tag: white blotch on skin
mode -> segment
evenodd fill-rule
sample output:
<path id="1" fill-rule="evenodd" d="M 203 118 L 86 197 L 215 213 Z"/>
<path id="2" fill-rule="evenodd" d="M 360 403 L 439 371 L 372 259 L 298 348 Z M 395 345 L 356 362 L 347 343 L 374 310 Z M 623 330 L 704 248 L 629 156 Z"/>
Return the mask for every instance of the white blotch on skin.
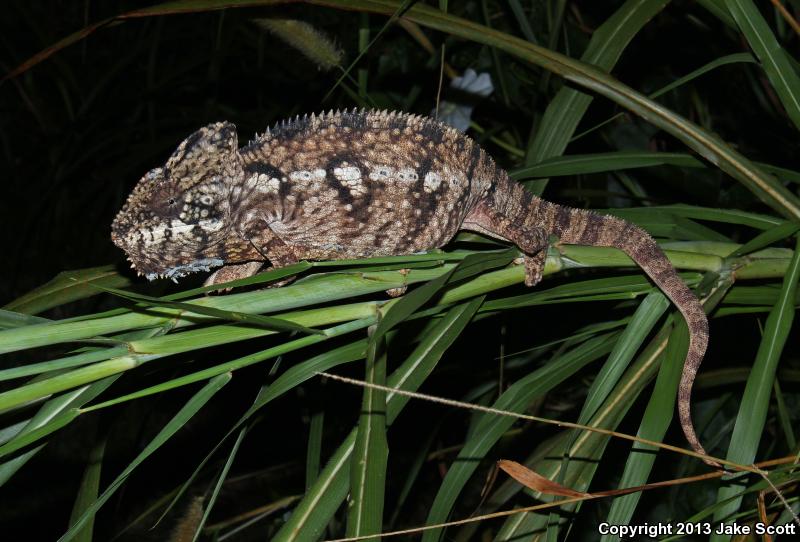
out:
<path id="1" fill-rule="evenodd" d="M 354 181 L 360 181 L 361 177 L 360 169 L 356 167 L 349 166 L 347 167 L 340 167 L 334 168 L 333 172 L 336 179 L 343 183 L 348 183 Z"/>
<path id="2" fill-rule="evenodd" d="M 305 170 L 301 170 L 299 171 L 294 171 L 289 174 L 289 178 L 294 181 L 302 181 L 304 182 L 311 181 L 314 176 L 312 172 Z"/>
<path id="3" fill-rule="evenodd" d="M 267 175 L 263 173 L 259 173 L 251 175 L 246 181 L 248 185 L 258 192 L 268 194 L 275 194 L 279 192 L 280 182 L 277 178 L 271 178 Z"/>
<path id="4" fill-rule="evenodd" d="M 199 220 L 198 224 L 201 228 L 208 232 L 215 232 L 221 230 L 224 224 L 222 220 L 216 219 L 208 219 L 204 220 Z"/>
<path id="5" fill-rule="evenodd" d="M 334 169 L 334 175 L 341 184 L 349 189 L 350 193 L 355 197 L 361 196 L 367 193 L 367 189 L 362 180 L 360 169 L 356 167 L 349 166 L 347 167 L 339 167 Z"/>
<path id="6" fill-rule="evenodd" d="M 404 168 L 398 171 L 398 177 L 400 181 L 405 182 L 412 183 L 418 181 L 418 176 L 417 172 L 413 169 L 409 168 Z"/>
<path id="7" fill-rule="evenodd" d="M 380 181 L 388 179 L 392 177 L 394 173 L 394 169 L 388 166 L 381 165 L 374 169 L 370 173 L 369 178 L 374 181 Z"/>
<path id="8" fill-rule="evenodd" d="M 430 171 L 425 175 L 423 187 L 426 192 L 432 192 L 438 189 L 442 181 L 441 176 L 438 172 Z"/>

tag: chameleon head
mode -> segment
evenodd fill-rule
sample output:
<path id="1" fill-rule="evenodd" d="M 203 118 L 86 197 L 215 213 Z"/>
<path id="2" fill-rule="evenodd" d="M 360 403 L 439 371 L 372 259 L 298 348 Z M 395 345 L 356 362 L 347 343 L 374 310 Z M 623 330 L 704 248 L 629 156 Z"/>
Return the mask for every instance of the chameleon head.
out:
<path id="1" fill-rule="evenodd" d="M 221 121 L 202 128 L 184 140 L 163 166 L 149 171 L 137 184 L 112 224 L 112 241 L 127 253 L 128 258 L 139 273 L 151 280 L 160 277 L 175 278 L 223 264 L 224 241 L 231 229 L 229 190 L 243 175 L 241 161 L 237 151 L 237 139 L 235 125 Z"/>

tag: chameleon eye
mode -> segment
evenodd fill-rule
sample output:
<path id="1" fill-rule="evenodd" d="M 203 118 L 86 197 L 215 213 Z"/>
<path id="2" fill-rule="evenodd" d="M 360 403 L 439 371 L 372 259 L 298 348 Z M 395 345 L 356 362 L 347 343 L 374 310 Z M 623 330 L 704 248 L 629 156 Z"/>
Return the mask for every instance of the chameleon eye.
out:
<path id="1" fill-rule="evenodd" d="M 168 201 L 168 203 L 170 206 L 175 204 L 176 200 L 173 198 L 169 198 Z"/>

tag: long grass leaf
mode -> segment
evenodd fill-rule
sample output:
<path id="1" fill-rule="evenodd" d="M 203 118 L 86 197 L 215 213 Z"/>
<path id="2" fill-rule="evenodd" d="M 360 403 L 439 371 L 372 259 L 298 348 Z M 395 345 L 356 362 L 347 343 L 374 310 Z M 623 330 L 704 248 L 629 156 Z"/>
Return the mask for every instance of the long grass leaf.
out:
<path id="1" fill-rule="evenodd" d="M 126 346 L 115 347 L 95 350 L 53 360 L 25 365 L 0 370 L 0 381 L 35 375 L 52 371 L 68 369 L 114 358 L 122 356 L 129 352 Z"/>
<path id="2" fill-rule="evenodd" d="M 63 38 L 45 49 L 36 54 L 0 78 L 0 83 L 12 78 L 16 77 L 65 48 L 83 39 L 98 29 L 103 27 L 113 22 L 114 18 L 110 17 L 88 26 Z"/>
<path id="3" fill-rule="evenodd" d="M 646 296 L 642 301 L 614 347 L 608 359 L 594 380 L 582 408 L 578 423 L 586 424 L 613 390 L 621 377 L 650 332 L 669 306 L 669 302 L 660 291 L 655 291 Z"/>
<path id="4" fill-rule="evenodd" d="M 137 359 L 131 356 L 124 356 L 77 369 L 63 374 L 14 388 L 0 394 L 0 412 L 14 408 L 40 398 L 56 393 L 74 388 L 115 375 L 138 366 L 141 362 L 141 358 Z"/>
<path id="5" fill-rule="evenodd" d="M 404 275 L 398 272 L 368 272 L 331 274 L 298 284 L 280 288 L 203 298 L 193 300 L 191 304 L 223 310 L 252 314 L 272 314 L 283 311 L 383 291 L 433 279 L 450 269 L 452 263 L 435 269 L 415 269 Z M 181 311 L 165 308 L 119 314 L 107 317 L 32 325 L 14 329 L 0 330 L 0 353 L 78 340 L 145 327 L 159 327 L 169 323 L 174 329 L 209 321 L 208 317 L 198 316 L 187 319 L 181 318 Z"/>
<path id="6" fill-rule="evenodd" d="M 312 263 L 306 261 L 302 261 L 297 263 L 276 269 L 270 269 L 250 277 L 235 280 L 223 283 L 187 290 L 159 298 L 166 301 L 174 301 L 224 289 L 256 285 L 280 280 L 287 277 L 296 276 L 313 267 Z"/>
<path id="7" fill-rule="evenodd" d="M 346 323 L 327 330 L 324 336 L 316 335 L 306 336 L 245 356 L 198 371 L 174 378 L 158 384 L 140 389 L 131 393 L 96 404 L 87 408 L 93 410 L 104 408 L 128 401 L 159 393 L 205 380 L 225 373 L 232 372 L 257 363 L 286 354 L 293 351 L 322 342 L 322 341 L 350 333 L 357 330 L 363 329 L 374 323 L 374 318 Z"/>
<path id="8" fill-rule="evenodd" d="M 610 352 L 614 343 L 618 337 L 618 333 L 608 333 L 589 340 L 514 383 L 492 404 L 493 408 L 514 412 L 522 412 L 537 397 L 542 395 L 589 363 Z M 434 524 L 446 521 L 457 499 L 467 482 L 478 466 L 477 458 L 483 458 L 514 422 L 514 417 L 495 417 L 488 414 L 480 414 L 472 437 L 465 443 L 458 456 L 448 470 L 431 506 L 426 523 Z M 423 534 L 422 542 L 431 542 L 439 540 L 442 535 L 442 529 L 433 529 Z"/>
<path id="9" fill-rule="evenodd" d="M 234 460 L 247 433 L 249 427 L 243 427 L 240 431 L 229 453 L 225 463 L 217 479 L 211 494 L 207 502 L 201 519 L 195 529 L 195 532 L 191 542 L 196 542 L 199 538 L 211 512 L 216 502 L 223 484 L 227 477 Z"/>
<path id="10" fill-rule="evenodd" d="M 31 315 L 36 314 L 57 306 L 95 295 L 99 293 L 93 286 L 100 286 L 112 288 L 120 288 L 130 285 L 130 279 L 117 273 L 113 266 L 104 266 L 71 271 L 63 271 L 47 283 L 4 306 L 5 309 Z"/>
<path id="11" fill-rule="evenodd" d="M 797 287 L 800 276 L 800 236 L 796 238 L 795 253 L 783 282 L 777 301 L 767 317 L 763 335 L 741 401 L 726 459 L 742 464 L 754 463 L 763 432 L 777 367 L 792 325 L 795 313 L 794 301 L 797 294 Z M 743 487 L 735 482 L 720 488 L 717 495 L 717 503 L 727 501 L 725 505 L 720 507 L 714 515 L 716 521 L 720 521 L 737 512 L 741 504 L 741 496 L 737 496 Z M 711 538 L 716 542 L 721 542 L 729 537 L 724 535 L 715 535 Z"/>
<path id="12" fill-rule="evenodd" d="M 99 491 L 102 461 L 105 451 L 106 439 L 102 438 L 96 441 L 88 457 L 87 463 L 70 516 L 70 525 L 75 523 L 97 499 Z M 74 538 L 75 542 L 92 542 L 93 538 L 94 517 L 89 517 Z"/>
<path id="13" fill-rule="evenodd" d="M 364 358 L 366 354 L 367 340 L 362 339 L 328 351 L 291 367 L 281 375 L 270 385 L 262 387 L 252 405 L 205 456 L 189 477 L 182 485 L 170 504 L 159 520 L 176 504 L 211 458 L 225 442 L 229 438 L 261 409 L 273 400 L 296 387 L 302 383 L 317 376 L 319 372 L 328 370 L 339 365 L 352 362 Z"/>
<path id="14" fill-rule="evenodd" d="M 64 393 L 45 402 L 23 428 L 13 438 L 25 438 L 26 434 L 46 427 L 51 423 L 60 423 L 64 415 L 72 409 L 78 409 L 105 391 L 120 375 L 113 375 L 83 387 Z M 4 485 L 15 473 L 40 451 L 43 445 L 39 445 L 5 462 L 0 463 L 0 486 Z M 8 444 L 14 441 L 9 439 Z"/>
<path id="15" fill-rule="evenodd" d="M 800 129 L 800 77 L 790 62 L 786 51 L 782 48 L 755 4 L 750 0 L 725 0 L 725 4 L 736 23 L 763 67 L 768 79 L 775 90 L 787 114 L 796 127 Z"/>
<path id="16" fill-rule="evenodd" d="M 599 27 L 593 33 L 589 44 L 581 57 L 582 61 L 607 71 L 611 70 L 631 40 L 651 18 L 657 14 L 668 4 L 668 0 L 628 0 L 621 6 Z M 538 163 L 545 159 L 562 154 L 593 98 L 588 94 L 565 86 L 558 93 L 548 106 L 526 153 L 525 164 L 530 165 Z M 547 181 L 538 181 L 529 185 L 534 192 L 541 194 Z"/>
<path id="17" fill-rule="evenodd" d="M 0 329 L 7 329 L 21 327 L 28 325 L 46 323 L 50 321 L 48 319 L 8 310 L 0 309 Z"/>
<path id="18" fill-rule="evenodd" d="M 386 392 L 372 388 L 364 388 L 358 426 L 350 470 L 351 486 L 348 507 L 347 536 L 354 537 L 380 533 L 382 529 L 388 454 L 388 445 L 386 437 Z M 367 353 L 365 381 L 385 387 L 387 356 L 385 340 L 374 340 L 371 337 Z"/>
<path id="19" fill-rule="evenodd" d="M 230 381 L 231 375 L 225 374 L 214 378 L 210 381 L 189 400 L 120 474 L 114 480 L 103 492 L 94 503 L 87 508 L 81 517 L 72 524 L 65 534 L 60 537 L 58 542 L 66 542 L 73 539 L 80 531 L 84 525 L 122 485 L 131 474 L 140 464 L 157 450 L 194 416 L 222 387 Z"/>
<path id="20" fill-rule="evenodd" d="M 150 307 L 165 307 L 226 320 L 259 326 L 276 331 L 295 331 L 308 334 L 322 334 L 320 330 L 313 329 L 298 325 L 283 319 L 220 309 L 199 304 L 167 300 L 106 287 L 95 286 L 99 289 Z"/>
<path id="21" fill-rule="evenodd" d="M 590 426 L 614 429 L 619 423 L 658 370 L 673 329 L 672 321 L 670 317 L 641 353 L 603 405 L 589 422 Z M 539 464 L 532 466 L 536 472 L 552 480 L 560 480 L 562 484 L 579 491 L 587 490 L 597 468 L 609 438 L 595 432 L 584 432 L 566 451 L 566 456 L 580 458 L 581 461 L 564 462 L 559 460 L 558 456 L 547 458 Z M 496 537 L 500 540 L 510 540 L 527 533 L 535 532 L 549 527 L 546 516 L 528 513 L 510 516 Z M 707 311 L 711 310 L 724 298 L 732 284 L 732 279 L 728 277 L 713 284 L 704 306 Z M 558 523 L 562 523 L 572 515 L 559 516 Z M 536 498 L 546 500 L 553 498 L 536 494 Z M 567 512 L 573 511 L 576 507 L 570 504 L 566 509 Z M 569 469 L 562 474 L 564 468 Z M 641 468 L 640 475 L 645 471 Z M 680 352 L 685 355 L 685 349 Z"/>
<path id="22" fill-rule="evenodd" d="M 471 254 L 459 262 L 456 266 L 446 273 L 432 280 L 404 296 L 388 310 L 380 321 L 371 340 L 380 340 L 386 332 L 404 320 L 430 300 L 443 288 L 449 283 L 466 280 L 491 269 L 508 266 L 517 256 L 518 252 L 515 248 L 501 251 L 482 254 Z"/>
<path id="23" fill-rule="evenodd" d="M 751 253 L 766 247 L 776 242 L 791 236 L 800 229 L 800 224 L 788 221 L 776 227 L 765 231 L 738 248 L 730 254 L 729 258 L 733 258 Z"/>
<path id="24" fill-rule="evenodd" d="M 615 209 L 614 214 L 624 218 L 634 217 L 633 222 L 636 216 L 662 210 L 672 213 L 676 215 L 699 220 L 704 220 L 725 223 L 745 225 L 752 228 L 766 230 L 785 222 L 777 217 L 733 209 L 719 209 L 682 204 L 673 204 L 673 205 L 642 208 Z"/>
<path id="25" fill-rule="evenodd" d="M 672 331 L 654 387 L 641 421 L 637 436 L 643 438 L 658 441 L 662 440 L 674 416 L 675 402 L 682 367 L 688 345 L 688 329 L 684 322 L 680 322 Z M 632 487 L 646 482 L 656 458 L 655 449 L 637 442 L 633 446 L 626 462 L 622 477 L 618 485 L 619 488 Z M 639 502 L 642 493 L 635 493 L 616 498 L 612 503 L 606 519 L 610 524 L 628 524 Z M 619 540 L 618 536 L 604 534 L 600 542 L 607 542 Z"/>
<path id="26" fill-rule="evenodd" d="M 321 410 L 312 414 L 309 423 L 307 451 L 306 454 L 306 489 L 308 489 L 319 476 L 324 424 L 324 411 Z"/>
<path id="27" fill-rule="evenodd" d="M 668 165 L 677 167 L 698 168 L 707 168 L 709 164 L 687 153 L 677 153 L 642 151 L 616 151 L 615 152 L 584 154 L 576 154 L 549 158 L 530 166 L 515 169 L 509 172 L 513 179 L 520 180 L 528 178 L 547 177 L 599 173 L 612 171 Z M 800 172 L 761 162 L 753 162 L 759 167 L 771 173 L 780 179 L 800 184 Z"/>
<path id="28" fill-rule="evenodd" d="M 77 409 L 73 409 L 68 410 L 41 426 L 31 430 L 27 431 L 1 446 L 0 447 L 0 459 L 46 436 L 62 428 L 73 421 L 81 412 Z"/>
<path id="29" fill-rule="evenodd" d="M 787 407 L 784 395 L 780 385 L 780 381 L 785 376 L 779 372 L 774 384 L 774 389 L 778 414 L 778 418 L 786 441 L 786 447 L 791 450 L 796 450 L 797 442 L 794 430 L 791 424 L 792 420 L 791 412 Z"/>
<path id="30" fill-rule="evenodd" d="M 650 152 L 646 151 L 618 151 L 614 152 L 561 156 L 548 158 L 529 166 L 516 169 L 510 172 L 510 176 L 517 180 L 539 177 L 549 177 L 569 175 L 587 174 L 629 169 L 669 165 L 681 167 L 704 167 L 702 162 L 689 154 L 683 153 Z"/>
<path id="31" fill-rule="evenodd" d="M 724 1 L 726 0 L 698 0 L 697 3 L 719 19 L 730 28 L 735 28 L 736 23 L 730 14 L 729 10 L 725 8 Z"/>
<path id="32" fill-rule="evenodd" d="M 671 324 L 669 320 L 660 330 L 631 366 L 614 391 L 590 421 L 589 425 L 614 430 L 655 373 L 659 360 L 667 341 Z M 608 441 L 608 436 L 592 432 L 583 432 L 565 452 L 568 457 L 579 457 L 582 461 L 572 461 L 565 464 L 558 455 L 548 458 L 533 467 L 536 472 L 552 480 L 559 480 L 561 484 L 578 491 L 586 491 L 595 473 Z M 497 535 L 498 540 L 512 540 L 527 534 L 544 530 L 551 526 L 548 517 L 530 513 L 522 513 L 508 518 Z M 565 506 L 566 514 L 559 516 L 558 524 L 563 524 L 573 513 L 576 506 Z M 535 494 L 535 498 L 550 502 L 552 497 Z M 562 469 L 566 466 L 568 470 L 562 474 Z"/>
<path id="33" fill-rule="evenodd" d="M 518 0 L 509 0 L 509 6 L 520 29 L 524 37 L 530 42 L 536 44 L 538 41 L 535 36 L 529 20 L 522 6 Z"/>
<path id="34" fill-rule="evenodd" d="M 738 63 L 757 63 L 754 57 L 748 53 L 734 53 L 716 59 L 706 64 L 684 76 L 668 84 L 647 96 L 654 99 L 667 93 L 717 68 L 731 64 Z M 612 117 L 574 136 L 571 141 L 575 141 L 617 119 L 621 117 L 624 113 L 618 113 Z"/>
<path id="35" fill-rule="evenodd" d="M 317 539 L 345 498 L 349 485 L 349 469 L 356 436 L 355 428 L 339 447 L 328 462 L 319 477 L 303 498 L 286 523 L 274 538 L 274 542 L 291 542 Z M 404 363 L 397 368 L 387 380 L 388 387 L 412 391 L 417 390 L 433 370 L 444 353 L 462 332 L 483 302 L 481 297 L 451 308 L 412 352 Z M 407 396 L 387 393 L 387 423 L 392 424 L 409 400 Z"/>

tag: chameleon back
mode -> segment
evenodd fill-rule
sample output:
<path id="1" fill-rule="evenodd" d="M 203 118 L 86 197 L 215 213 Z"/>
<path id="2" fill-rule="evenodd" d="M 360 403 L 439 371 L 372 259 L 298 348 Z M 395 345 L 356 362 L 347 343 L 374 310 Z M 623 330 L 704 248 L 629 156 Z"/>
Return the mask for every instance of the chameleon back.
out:
<path id="1" fill-rule="evenodd" d="M 346 258 L 410 253 L 442 246 L 453 237 L 471 208 L 489 189 L 497 173 L 495 164 L 471 139 L 457 131 L 427 118 L 398 113 L 353 111 L 310 116 L 279 125 L 240 150 L 245 175 L 240 187 L 234 188 L 231 199 L 235 222 L 244 224 L 255 220 L 270 227 L 299 257 L 311 259 Z"/>

